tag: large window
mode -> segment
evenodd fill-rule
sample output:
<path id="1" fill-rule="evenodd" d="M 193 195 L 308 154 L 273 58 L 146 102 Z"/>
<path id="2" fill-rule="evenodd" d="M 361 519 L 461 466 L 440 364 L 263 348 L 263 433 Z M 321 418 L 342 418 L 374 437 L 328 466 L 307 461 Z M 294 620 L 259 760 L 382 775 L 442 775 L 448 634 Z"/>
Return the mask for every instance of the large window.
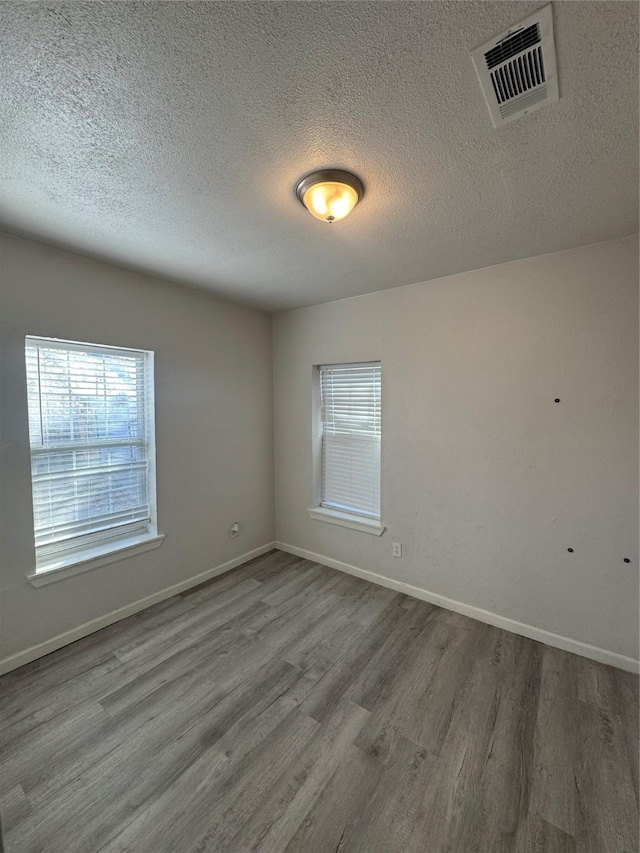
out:
<path id="1" fill-rule="evenodd" d="M 380 456 L 381 434 L 381 367 L 379 362 L 372 363 L 320 366 L 320 384 L 322 429 L 321 508 L 380 521 Z"/>
<path id="2" fill-rule="evenodd" d="M 37 572 L 46 571 L 116 549 L 155 533 L 154 423 L 153 418 L 153 353 L 149 352 L 31 337 L 26 338 L 26 355 L 34 524 Z"/>

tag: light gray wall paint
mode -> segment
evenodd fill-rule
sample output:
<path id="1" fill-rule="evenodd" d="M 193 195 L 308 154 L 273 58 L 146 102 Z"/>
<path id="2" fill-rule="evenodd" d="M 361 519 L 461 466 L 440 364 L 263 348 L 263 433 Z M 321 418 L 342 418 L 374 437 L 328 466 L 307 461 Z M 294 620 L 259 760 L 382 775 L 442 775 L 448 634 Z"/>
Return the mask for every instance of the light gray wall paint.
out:
<path id="1" fill-rule="evenodd" d="M 572 638 L 635 657 L 638 637 L 637 238 L 627 238 L 390 291 L 278 315 L 275 320 L 277 536 L 280 540 Z M 269 317 L 177 286 L 12 237 L 0 236 L 2 292 L 0 539 L 0 658 L 18 652 L 273 540 L 271 326 Z M 34 566 L 23 345 L 26 333 L 154 349 L 156 361 L 159 526 L 168 536 L 160 549 L 36 590 L 24 581 Z M 379 538 L 309 520 L 306 510 L 311 501 L 311 381 L 313 364 L 379 358 L 383 364 L 383 519 L 389 530 Z M 244 525 L 240 539 L 228 540 L 225 527 L 235 519 Z M 391 539 L 404 543 L 403 560 L 391 558 Z"/>
<path id="2" fill-rule="evenodd" d="M 634 658 L 638 657 L 638 240 L 631 237 L 282 314 L 274 322 L 276 470 L 276 529 L 279 540 L 565 636 Z M 306 511 L 312 500 L 312 368 L 313 364 L 381 359 L 383 388 L 382 517 L 388 530 L 379 538 L 309 519 Z M 391 558 L 392 539 L 404 544 L 403 559 Z"/>
<path id="3" fill-rule="evenodd" d="M 175 285 L 10 236 L 0 235 L 2 292 L 0 315 L 2 322 L 1 497 L 0 658 L 25 649 L 231 559 L 273 540 L 273 439 L 271 317 Z M 28 334 L 149 349 L 155 352 L 157 470 L 159 530 L 167 535 L 163 545 L 156 550 L 37 589 L 25 582 L 34 565 L 26 389 L 24 371 L 24 336 Z M 241 536 L 232 542 L 227 535 L 227 526 L 236 519 L 242 526 Z"/>

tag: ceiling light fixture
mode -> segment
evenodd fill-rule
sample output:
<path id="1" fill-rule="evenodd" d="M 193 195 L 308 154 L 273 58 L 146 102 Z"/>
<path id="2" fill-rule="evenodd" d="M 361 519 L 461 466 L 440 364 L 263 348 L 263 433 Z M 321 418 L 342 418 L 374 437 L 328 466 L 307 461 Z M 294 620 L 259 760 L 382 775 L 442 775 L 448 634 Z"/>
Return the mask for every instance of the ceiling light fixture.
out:
<path id="1" fill-rule="evenodd" d="M 347 216 L 364 195 L 364 187 L 362 181 L 356 176 L 348 172 L 339 170 L 321 170 L 312 173 L 301 179 L 296 186 L 296 195 L 303 206 L 317 219 L 331 223 Z"/>

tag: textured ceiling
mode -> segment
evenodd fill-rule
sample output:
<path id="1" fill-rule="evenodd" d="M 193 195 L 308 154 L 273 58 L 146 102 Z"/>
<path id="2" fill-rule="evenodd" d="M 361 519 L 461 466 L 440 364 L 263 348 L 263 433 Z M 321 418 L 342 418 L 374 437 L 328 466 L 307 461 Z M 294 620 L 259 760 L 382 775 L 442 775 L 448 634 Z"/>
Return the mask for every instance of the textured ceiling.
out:
<path id="1" fill-rule="evenodd" d="M 540 6 L 540 2 L 237 2 L 73 3 L 0 3 L 2 151 L 4 164 L 0 223 L 5 229 L 271 309 L 305 305 L 392 287 L 632 233 L 638 226 L 638 5 L 634 2 L 557 2 L 554 7 L 561 101 L 497 130 L 493 129 L 468 52 Z M 330 226 L 313 219 L 294 198 L 293 183 L 309 169 L 328 166 L 352 169 L 365 181 L 366 197 L 347 220 Z"/>

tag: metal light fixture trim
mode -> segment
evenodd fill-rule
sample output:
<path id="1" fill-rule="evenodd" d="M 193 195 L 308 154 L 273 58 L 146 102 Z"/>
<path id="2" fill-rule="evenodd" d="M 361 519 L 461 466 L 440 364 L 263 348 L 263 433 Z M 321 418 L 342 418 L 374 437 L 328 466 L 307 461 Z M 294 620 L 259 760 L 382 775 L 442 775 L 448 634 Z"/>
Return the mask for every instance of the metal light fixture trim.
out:
<path id="1" fill-rule="evenodd" d="M 313 172 L 300 179 L 295 188 L 296 195 L 301 204 L 316 218 L 331 223 L 347 216 L 360 201 L 364 194 L 364 186 L 362 182 L 355 174 L 342 170 L 326 169 Z M 326 206 L 324 212 L 312 208 L 313 199 L 305 196 L 315 187 L 320 187 L 324 185 L 340 185 L 349 188 L 352 204 L 346 203 L 348 209 L 343 213 L 339 214 Z"/>

